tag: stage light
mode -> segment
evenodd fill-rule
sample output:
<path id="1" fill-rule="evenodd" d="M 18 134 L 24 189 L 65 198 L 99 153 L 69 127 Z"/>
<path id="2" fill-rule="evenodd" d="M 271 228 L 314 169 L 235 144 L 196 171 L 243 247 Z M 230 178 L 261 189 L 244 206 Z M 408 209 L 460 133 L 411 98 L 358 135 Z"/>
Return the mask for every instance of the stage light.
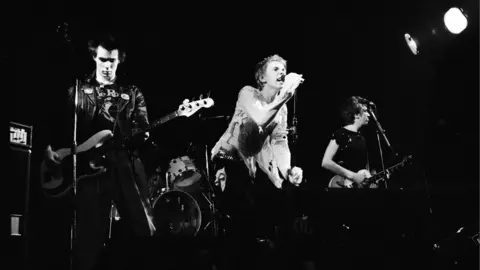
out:
<path id="1" fill-rule="evenodd" d="M 462 12 L 464 11 L 460 9 L 455 7 L 452 7 L 445 13 L 444 18 L 444 22 L 446 27 L 450 32 L 454 34 L 458 34 L 460 33 L 467 27 L 468 23 L 467 16 Z"/>
<path id="2" fill-rule="evenodd" d="M 407 43 L 407 45 L 410 49 L 414 55 L 420 54 L 418 48 L 417 43 L 414 39 L 409 33 L 406 33 L 404 36 L 405 39 Z"/>
<path id="3" fill-rule="evenodd" d="M 426 19 L 421 23 L 417 29 L 411 29 L 406 33 L 404 34 L 404 38 L 409 49 L 415 56 L 420 55 L 420 51 L 422 51 L 422 55 L 436 56 L 441 55 L 443 51 L 447 48 L 450 41 L 457 35 L 464 31 L 468 25 L 467 16 L 463 9 L 455 7 L 452 7 L 447 10 L 443 16 L 443 24 L 441 21 L 441 13 L 438 19 Z"/>

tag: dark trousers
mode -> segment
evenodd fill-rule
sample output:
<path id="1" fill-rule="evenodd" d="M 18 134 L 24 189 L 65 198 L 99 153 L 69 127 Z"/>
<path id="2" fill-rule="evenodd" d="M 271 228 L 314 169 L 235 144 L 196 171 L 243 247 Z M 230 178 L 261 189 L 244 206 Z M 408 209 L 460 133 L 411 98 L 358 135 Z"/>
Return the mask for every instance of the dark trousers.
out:
<path id="1" fill-rule="evenodd" d="M 293 224 L 293 216 L 290 198 L 288 192 L 284 189 L 280 189 L 276 188 L 266 174 L 258 168 L 254 180 L 249 175 L 248 170 L 243 162 L 239 161 L 223 160 L 215 162 L 215 170 L 224 167 L 227 177 L 225 189 L 220 195 L 218 206 L 223 215 L 227 214 L 230 218 L 226 221 L 226 250 L 229 263 L 228 269 L 251 269 L 260 260 L 265 259 L 265 253 L 262 249 L 262 244 L 257 241 L 257 238 L 270 239 L 276 243 L 283 242 Z M 277 260 L 278 265 L 282 263 Z M 275 266 L 270 264 L 271 267 Z"/>
<path id="2" fill-rule="evenodd" d="M 89 179 L 81 179 L 77 186 L 77 195 L 75 199 L 76 221 L 76 238 L 74 244 L 74 269 L 78 270 L 103 269 L 110 269 L 105 266 L 115 269 L 129 269 L 130 264 L 135 264 L 141 254 L 141 239 L 148 237 L 150 232 L 142 201 L 149 207 L 147 198 L 148 190 L 146 180 L 139 176 L 135 171 L 130 158 L 125 151 L 117 150 L 109 153 L 109 161 L 111 165 L 106 173 L 98 177 Z M 107 258 L 103 256 L 108 237 L 109 221 L 112 200 L 114 201 L 122 221 L 125 225 L 124 229 L 117 239 L 112 237 L 112 247 Z"/>

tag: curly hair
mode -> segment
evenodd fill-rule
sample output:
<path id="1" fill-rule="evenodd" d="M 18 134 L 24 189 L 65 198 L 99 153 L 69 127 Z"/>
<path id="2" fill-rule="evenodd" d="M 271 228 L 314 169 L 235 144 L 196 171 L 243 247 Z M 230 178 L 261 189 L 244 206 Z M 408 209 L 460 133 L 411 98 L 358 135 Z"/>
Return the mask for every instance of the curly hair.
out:
<path id="1" fill-rule="evenodd" d="M 286 70 L 287 66 L 287 61 L 280 56 L 276 54 L 270 56 L 265 58 L 261 61 L 256 64 L 255 69 L 255 78 L 257 85 L 261 91 L 262 87 L 263 89 L 264 83 L 259 79 L 265 74 L 267 66 L 270 62 L 277 61 L 282 63 L 285 67 Z"/>
<path id="2" fill-rule="evenodd" d="M 110 51 L 117 49 L 119 52 L 119 59 L 120 63 L 123 63 L 126 59 L 126 53 L 120 42 L 118 40 L 113 34 L 107 33 L 109 34 L 99 34 L 95 35 L 95 37 L 88 41 L 88 49 L 92 57 L 96 57 L 98 47 L 101 46 L 107 50 Z"/>
<path id="3" fill-rule="evenodd" d="M 343 119 L 344 123 L 346 125 L 354 123 L 355 117 L 357 115 L 361 113 L 362 111 L 362 107 L 368 104 L 366 99 L 359 96 L 351 96 L 345 101 L 341 107 L 341 115 Z"/>

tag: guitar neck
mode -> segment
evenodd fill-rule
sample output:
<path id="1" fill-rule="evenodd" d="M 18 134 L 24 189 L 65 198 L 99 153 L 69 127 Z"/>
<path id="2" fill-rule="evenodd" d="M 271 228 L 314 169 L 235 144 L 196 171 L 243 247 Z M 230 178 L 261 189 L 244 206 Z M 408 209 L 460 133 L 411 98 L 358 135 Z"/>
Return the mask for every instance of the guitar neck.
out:
<path id="1" fill-rule="evenodd" d="M 175 111 L 157 120 L 153 121 L 150 125 L 149 129 L 152 129 L 173 119 L 177 117 L 178 117 L 178 115 L 177 111 Z"/>
<path id="2" fill-rule="evenodd" d="M 386 176 L 384 175 L 388 172 L 394 171 L 395 169 L 403 165 L 404 163 L 405 162 L 401 162 L 401 163 L 394 165 L 388 168 L 387 169 L 376 174 L 369 179 L 369 182 L 375 182 L 384 177 Z"/>

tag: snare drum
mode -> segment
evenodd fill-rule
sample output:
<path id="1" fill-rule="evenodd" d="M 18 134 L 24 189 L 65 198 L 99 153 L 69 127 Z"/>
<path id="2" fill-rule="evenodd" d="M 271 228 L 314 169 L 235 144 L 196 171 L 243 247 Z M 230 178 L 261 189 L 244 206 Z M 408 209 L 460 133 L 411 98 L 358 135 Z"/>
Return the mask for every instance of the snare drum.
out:
<path id="1" fill-rule="evenodd" d="M 202 177 L 202 173 L 196 167 L 193 161 L 190 157 L 186 156 L 182 156 L 171 160 L 169 166 L 168 173 L 167 171 L 168 179 L 170 184 L 174 190 L 180 190 L 188 192 L 197 191 L 199 190 Z"/>

